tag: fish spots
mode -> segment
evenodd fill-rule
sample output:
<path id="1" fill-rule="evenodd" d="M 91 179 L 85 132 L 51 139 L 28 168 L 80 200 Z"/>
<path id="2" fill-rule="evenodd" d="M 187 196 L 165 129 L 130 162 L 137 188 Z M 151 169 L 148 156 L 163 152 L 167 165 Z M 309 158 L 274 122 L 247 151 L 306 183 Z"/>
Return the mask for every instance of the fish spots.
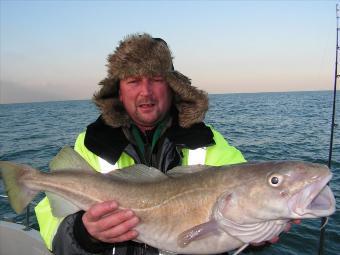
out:
<path id="1" fill-rule="evenodd" d="M 289 196 L 289 192 L 286 190 L 282 190 L 280 193 L 281 197 L 285 198 Z"/>

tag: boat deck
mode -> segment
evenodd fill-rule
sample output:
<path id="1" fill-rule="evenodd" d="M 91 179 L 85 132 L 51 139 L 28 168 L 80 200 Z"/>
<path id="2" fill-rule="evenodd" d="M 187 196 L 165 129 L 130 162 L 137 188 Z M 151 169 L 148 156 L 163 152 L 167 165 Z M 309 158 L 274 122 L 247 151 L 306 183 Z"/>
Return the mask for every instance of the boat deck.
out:
<path id="1" fill-rule="evenodd" d="M 40 236 L 39 232 L 33 229 L 25 230 L 25 226 L 18 224 L 4 221 L 0 221 L 0 255 L 17 255 L 21 254 L 30 255 L 52 255 L 45 246 Z"/>

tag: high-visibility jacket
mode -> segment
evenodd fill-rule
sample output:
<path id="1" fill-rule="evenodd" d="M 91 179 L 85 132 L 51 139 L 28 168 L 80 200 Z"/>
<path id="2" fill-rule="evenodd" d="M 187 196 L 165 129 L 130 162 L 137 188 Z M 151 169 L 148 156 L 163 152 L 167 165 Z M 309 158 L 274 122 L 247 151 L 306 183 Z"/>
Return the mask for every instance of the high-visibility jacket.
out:
<path id="1" fill-rule="evenodd" d="M 191 149 L 185 147 L 181 148 L 181 153 L 182 157 L 181 164 L 186 165 L 202 164 L 214 166 L 233 164 L 244 162 L 245 160 L 241 152 L 234 147 L 230 146 L 220 133 L 210 127 L 210 129 L 213 135 L 214 144 L 207 146 Z M 135 160 L 131 156 L 124 152 L 123 151 L 119 158 L 115 163 L 111 163 L 92 152 L 85 146 L 85 142 L 86 132 L 82 132 L 77 139 L 74 148 L 95 170 L 101 173 L 106 173 L 115 169 L 118 169 L 130 166 L 135 164 Z M 59 225 L 62 222 L 63 218 L 57 218 L 52 215 L 51 209 L 47 196 L 36 206 L 35 210 L 40 228 L 40 233 L 48 249 L 52 250 L 52 244 L 54 235 L 55 235 Z"/>

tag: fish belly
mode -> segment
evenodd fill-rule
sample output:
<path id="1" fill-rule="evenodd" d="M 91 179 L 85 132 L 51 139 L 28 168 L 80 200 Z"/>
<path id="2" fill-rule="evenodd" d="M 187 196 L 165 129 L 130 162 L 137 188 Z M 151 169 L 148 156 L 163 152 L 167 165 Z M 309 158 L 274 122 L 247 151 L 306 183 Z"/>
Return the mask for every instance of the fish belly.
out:
<path id="1" fill-rule="evenodd" d="M 159 249 L 179 254 L 215 254 L 233 250 L 238 248 L 244 244 L 242 242 L 234 238 L 223 231 L 218 231 L 211 233 L 204 237 L 193 241 L 183 248 L 178 245 L 178 235 L 175 233 L 168 232 L 160 227 L 153 227 L 142 225 L 140 225 L 137 229 L 140 233 L 137 241 L 142 242 Z"/>
<path id="2" fill-rule="evenodd" d="M 184 247 L 178 246 L 178 236 L 182 233 L 196 226 L 210 221 L 211 213 L 213 207 L 216 201 L 216 196 L 207 190 L 203 192 L 190 192 L 167 199 L 156 206 L 141 210 L 135 209 L 136 214 L 140 217 L 141 222 L 136 229 L 139 232 L 138 241 L 166 251 L 183 254 L 215 254 L 241 247 L 242 243 L 236 239 L 232 237 L 222 230 L 217 228 L 213 231 L 193 241 Z"/>

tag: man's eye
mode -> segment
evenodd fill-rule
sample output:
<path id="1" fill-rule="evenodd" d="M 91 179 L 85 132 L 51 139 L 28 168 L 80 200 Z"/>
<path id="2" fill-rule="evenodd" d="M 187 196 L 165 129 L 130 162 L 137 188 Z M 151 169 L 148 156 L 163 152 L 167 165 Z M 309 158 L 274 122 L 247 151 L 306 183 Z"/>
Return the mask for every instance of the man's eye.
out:
<path id="1" fill-rule="evenodd" d="M 154 80 L 152 81 L 157 82 L 162 82 L 165 80 L 161 77 L 156 77 L 152 79 Z"/>
<path id="2" fill-rule="evenodd" d="M 128 84 L 132 84 L 137 83 L 137 79 L 131 79 L 133 80 L 128 80 L 127 82 Z"/>

